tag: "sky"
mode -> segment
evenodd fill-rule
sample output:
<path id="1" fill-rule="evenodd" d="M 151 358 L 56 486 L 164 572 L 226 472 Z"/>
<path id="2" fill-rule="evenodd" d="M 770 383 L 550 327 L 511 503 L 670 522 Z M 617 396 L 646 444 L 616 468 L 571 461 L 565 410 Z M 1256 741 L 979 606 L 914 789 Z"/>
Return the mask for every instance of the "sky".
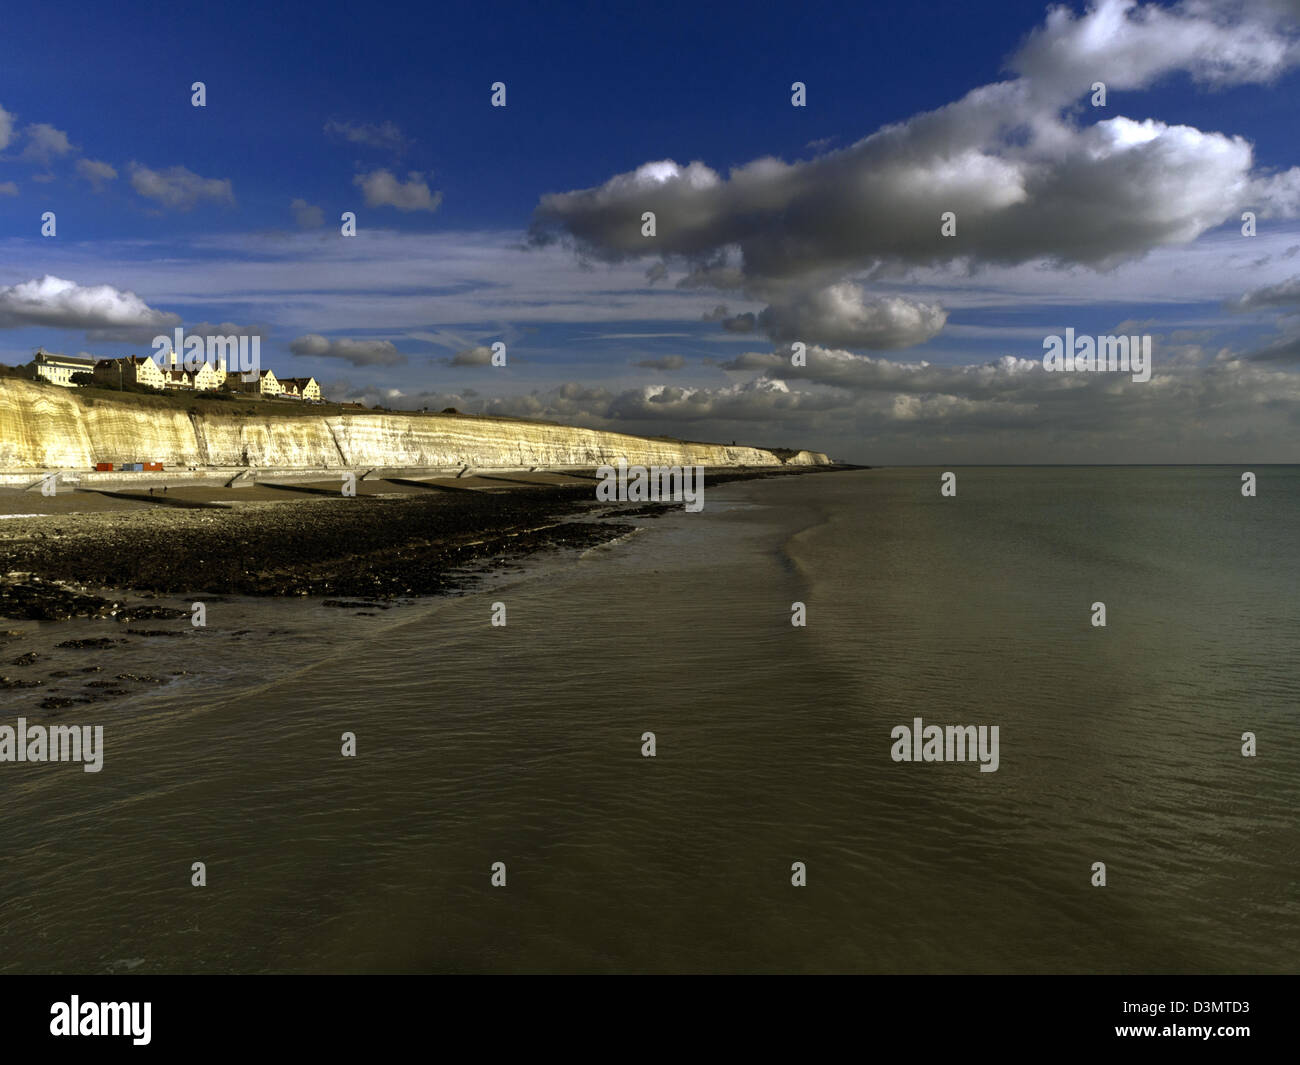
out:
<path id="1" fill-rule="evenodd" d="M 1300 0 L 974 4 L 962 3 L 653 4 L 250 5 L 43 4 L 37 17 L 9 21 L 0 54 L 0 363 L 26 363 L 35 349 L 103 357 L 151 353 L 156 334 L 258 334 L 264 366 L 283 376 L 315 376 L 328 397 L 388 407 L 502 413 L 627 432 L 817 450 L 863 464 L 1300 462 Z M 1151 379 L 1121 372 L 1048 372 L 1044 344 L 1066 332 L 1151 337 Z"/>

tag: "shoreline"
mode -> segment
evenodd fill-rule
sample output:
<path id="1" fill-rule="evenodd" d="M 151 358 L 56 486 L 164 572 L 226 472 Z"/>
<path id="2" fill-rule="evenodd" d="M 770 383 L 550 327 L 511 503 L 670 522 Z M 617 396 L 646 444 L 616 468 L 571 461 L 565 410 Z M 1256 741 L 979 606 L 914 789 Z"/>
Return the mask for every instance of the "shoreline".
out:
<path id="1" fill-rule="evenodd" d="M 484 478 L 451 486 L 395 481 L 359 482 L 356 498 L 343 497 L 334 482 L 236 489 L 239 501 L 224 503 L 210 497 L 211 490 L 179 489 L 165 501 L 135 493 L 66 493 L 50 498 L 15 491 L 0 510 L 14 513 L 0 524 L 0 619 L 41 621 L 118 617 L 125 608 L 120 592 L 148 598 L 186 594 L 382 599 L 445 594 L 464 585 L 466 578 L 548 549 L 586 548 L 617 539 L 636 528 L 627 519 L 654 516 L 680 504 L 600 503 L 594 497 L 594 481 L 574 474 L 538 474 L 533 482 Z M 708 471 L 708 484 L 833 471 L 844 466 Z M 90 508 L 24 517 L 52 500 L 67 507 L 69 500 Z"/>

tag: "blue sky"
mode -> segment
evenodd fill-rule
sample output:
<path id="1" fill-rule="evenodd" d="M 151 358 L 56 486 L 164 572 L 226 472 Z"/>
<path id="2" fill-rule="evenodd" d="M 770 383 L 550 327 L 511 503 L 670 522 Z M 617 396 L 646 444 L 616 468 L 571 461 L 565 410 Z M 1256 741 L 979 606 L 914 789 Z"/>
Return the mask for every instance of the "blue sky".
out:
<path id="1" fill-rule="evenodd" d="M 34 348 L 100 354 L 147 352 L 154 333 L 232 325 L 264 334 L 263 362 L 282 374 L 315 375 L 331 396 L 404 407 L 453 405 L 642 432 L 819 448 L 858 462 L 1053 461 L 1296 461 L 1300 287 L 1300 186 L 1295 159 L 1299 6 L 1290 0 L 1145 6 L 1113 1 L 1051 14 L 1043 3 L 850 5 L 475 5 L 324 10 L 309 5 L 43 6 L 40 19 L 10 20 L 0 83 L 0 362 L 26 362 Z M 1065 330 L 1152 334 L 1156 352 L 1152 383 L 1042 373 L 1043 336 Z M 940 242 L 937 216 L 945 205 L 957 210 L 957 239 Z M 647 242 L 637 230 L 642 208 L 657 210 L 660 235 Z M 494 340 L 507 343 L 507 366 L 490 366 L 483 354 Z M 788 366 L 793 338 L 811 348 L 806 368 Z M 357 213 L 357 237 L 339 235 L 341 212 Z M 807 107 L 791 107 L 792 82 L 807 84 Z M 1106 107 L 1088 101 L 1095 80 L 1108 83 Z M 206 83 L 207 107 L 191 107 L 192 82 Z M 495 81 L 506 83 L 507 107 L 489 106 Z M 1258 214 L 1256 237 L 1240 233 L 1245 209 Z M 56 213 L 56 236 L 39 235 L 44 211 Z"/>

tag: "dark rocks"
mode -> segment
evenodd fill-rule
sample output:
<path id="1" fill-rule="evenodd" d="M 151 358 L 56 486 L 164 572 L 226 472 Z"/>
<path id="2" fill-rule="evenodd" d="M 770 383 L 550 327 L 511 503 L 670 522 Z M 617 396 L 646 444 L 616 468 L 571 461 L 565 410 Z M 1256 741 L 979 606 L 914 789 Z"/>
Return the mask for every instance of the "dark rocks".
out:
<path id="1" fill-rule="evenodd" d="M 92 521 L 69 527 L 58 541 L 0 540 L 0 573 L 11 573 L 9 581 L 0 579 L 0 617 L 58 621 L 73 617 L 112 618 L 128 622 L 187 618 L 186 610 L 87 595 L 79 588 L 129 588 L 142 595 L 320 596 L 333 609 L 375 611 L 383 605 L 374 601 L 461 591 L 472 572 L 499 566 L 542 550 L 590 547 L 622 536 L 633 528 L 627 522 L 575 520 L 610 513 L 595 500 L 594 487 L 530 487 L 525 491 L 435 493 L 397 498 L 373 497 L 363 506 L 333 498 L 253 505 L 230 511 L 148 511 L 127 522 Z M 661 514 L 668 508 L 658 505 L 613 514 L 615 518 Z M 735 478 L 718 473 L 710 484 Z"/>
<path id="2" fill-rule="evenodd" d="M 102 648 L 127 641 L 103 637 L 99 638 L 77 639 L 64 641 L 56 644 L 57 648 L 86 649 L 91 648 Z"/>
<path id="3" fill-rule="evenodd" d="M 0 676 L 0 689 L 8 690 L 11 689 L 18 689 L 33 688 L 41 686 L 44 682 L 40 680 L 15 680 L 5 676 Z"/>
<path id="4" fill-rule="evenodd" d="M 97 686 L 101 684 L 110 684 L 114 682 L 93 682 L 86 687 L 96 689 L 88 693 L 88 697 L 81 700 L 83 702 L 99 702 L 127 696 L 132 693 L 119 687 L 106 688 Z"/>
<path id="5" fill-rule="evenodd" d="M 161 678 L 148 674 L 123 673 L 117 675 L 117 680 L 132 681 L 142 683 L 148 683 L 160 685 L 168 682 Z"/>
<path id="6" fill-rule="evenodd" d="M 34 664 L 41 656 L 36 652 L 31 651 L 23 654 L 12 661 L 12 665 L 24 667 Z"/>
<path id="7" fill-rule="evenodd" d="M 25 580 L 12 582 L 0 582 L 0 616 L 38 621 L 63 621 L 75 617 L 110 618 L 122 607 L 119 602 L 77 592 L 58 583 L 37 577 L 31 577 Z"/>
<path id="8" fill-rule="evenodd" d="M 551 547 L 584 546 L 620 535 L 617 528 L 563 520 L 592 509 L 595 494 L 560 487 L 485 495 L 470 492 L 369 500 L 366 507 L 348 506 L 334 499 L 312 499 L 223 512 L 158 511 L 127 526 L 103 523 L 72 529 L 56 543 L 11 541 L 0 545 L 0 572 L 19 570 L 42 575 L 19 584 L 0 584 L 0 615 L 52 621 L 77 616 L 116 617 L 129 621 L 186 617 L 185 611 L 142 604 L 131 605 L 82 595 L 56 582 L 73 582 L 99 588 L 132 588 L 140 592 L 272 596 L 318 595 L 334 601 L 366 600 L 340 609 L 377 609 L 373 599 L 446 592 L 464 584 L 463 568 Z M 150 539 L 146 521 L 166 540 L 166 550 L 141 550 Z"/>
<path id="9" fill-rule="evenodd" d="M 118 612 L 117 617 L 118 621 L 129 622 L 148 620 L 172 620 L 191 617 L 188 611 L 172 608 L 148 605 L 141 605 L 123 609 Z"/>

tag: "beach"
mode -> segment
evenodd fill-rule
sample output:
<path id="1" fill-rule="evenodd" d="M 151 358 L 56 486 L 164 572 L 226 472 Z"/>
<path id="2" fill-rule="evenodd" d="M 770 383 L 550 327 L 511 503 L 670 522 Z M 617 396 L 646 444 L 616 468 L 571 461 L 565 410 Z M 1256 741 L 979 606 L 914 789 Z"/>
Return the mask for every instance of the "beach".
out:
<path id="1" fill-rule="evenodd" d="M 0 574 L 0 616 L 53 619 L 78 613 L 59 590 L 75 584 L 82 595 L 95 588 L 161 593 L 229 593 L 257 596 L 337 595 L 383 597 L 436 594 L 461 581 L 464 569 L 552 548 L 581 548 L 622 536 L 631 527 L 617 520 L 620 514 L 657 511 L 639 504 L 596 504 L 591 476 L 505 473 L 456 479 L 357 481 L 355 496 L 343 496 L 336 481 L 286 481 L 234 488 L 173 487 L 167 492 L 61 492 L 46 498 L 35 492 L 0 491 L 0 512 L 15 515 L 0 521 Z M 780 471 L 710 471 L 709 484 L 766 476 L 794 476 L 827 468 L 811 467 Z"/>

